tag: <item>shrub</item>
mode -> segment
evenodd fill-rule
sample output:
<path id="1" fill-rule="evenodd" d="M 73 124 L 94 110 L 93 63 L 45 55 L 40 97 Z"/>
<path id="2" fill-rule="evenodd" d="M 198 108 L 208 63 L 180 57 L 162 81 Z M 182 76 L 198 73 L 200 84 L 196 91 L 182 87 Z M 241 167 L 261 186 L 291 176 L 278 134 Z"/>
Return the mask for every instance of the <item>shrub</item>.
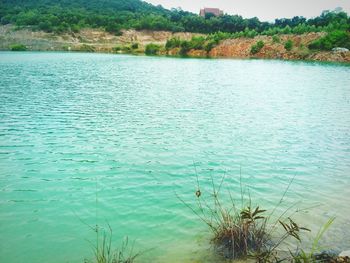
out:
<path id="1" fill-rule="evenodd" d="M 122 46 L 121 49 L 124 53 L 128 53 L 131 52 L 131 47 L 129 46 Z"/>
<path id="2" fill-rule="evenodd" d="M 158 54 L 161 48 L 161 46 L 153 43 L 149 43 L 151 44 L 146 45 L 145 52 L 146 55 L 154 55 Z"/>
<path id="3" fill-rule="evenodd" d="M 122 47 L 118 45 L 119 46 L 115 46 L 113 49 L 114 52 L 118 52 L 122 50 Z"/>
<path id="4" fill-rule="evenodd" d="M 287 51 L 291 51 L 293 47 L 293 43 L 292 40 L 290 40 L 290 39 L 286 41 L 284 47 Z"/>
<path id="5" fill-rule="evenodd" d="M 80 30 L 81 29 L 79 25 L 75 24 L 71 26 L 71 31 L 75 33 L 78 33 Z"/>
<path id="6" fill-rule="evenodd" d="M 323 50 L 330 50 L 333 48 L 338 47 L 342 47 L 350 49 L 350 36 L 348 32 L 344 31 L 337 30 L 327 34 L 326 36 L 319 39 L 311 43 L 309 46 L 310 49 Z"/>
<path id="7" fill-rule="evenodd" d="M 135 44 L 129 45 L 131 46 L 127 45 L 118 45 L 113 48 L 113 52 L 117 52 L 130 53 L 134 51 L 134 50 L 138 48 L 138 44 L 136 42 L 136 46 Z"/>
<path id="8" fill-rule="evenodd" d="M 137 43 L 133 43 L 131 46 L 132 49 L 138 49 L 139 48 L 139 44 Z"/>
<path id="9" fill-rule="evenodd" d="M 280 38 L 278 36 L 274 35 L 272 38 L 273 43 L 280 43 Z"/>
<path id="10" fill-rule="evenodd" d="M 178 38 L 170 38 L 172 39 L 168 39 L 166 43 L 165 48 L 168 50 L 174 48 L 180 47 L 181 43 L 181 40 Z"/>
<path id="11" fill-rule="evenodd" d="M 187 52 L 191 49 L 191 45 L 189 41 L 182 41 L 180 45 L 180 50 L 179 54 L 183 56 L 187 55 Z"/>
<path id="12" fill-rule="evenodd" d="M 39 23 L 38 27 L 39 29 L 44 31 L 47 32 L 51 32 L 53 31 L 53 27 L 51 23 L 49 22 L 51 21 L 43 21 Z"/>
<path id="13" fill-rule="evenodd" d="M 26 51 L 27 49 L 27 47 L 25 45 L 21 44 L 14 44 L 10 46 L 10 50 L 13 51 Z"/>
<path id="14" fill-rule="evenodd" d="M 257 44 L 252 45 L 251 50 L 251 54 L 257 54 L 264 46 L 264 42 L 260 40 L 256 43 Z"/>
<path id="15" fill-rule="evenodd" d="M 119 25 L 115 23 L 109 23 L 105 28 L 106 31 L 117 36 L 120 36 L 124 33 L 122 33 L 120 25 Z"/>
<path id="16" fill-rule="evenodd" d="M 205 41 L 204 37 L 199 36 L 197 37 L 192 37 L 191 41 L 190 42 L 190 48 L 192 49 L 203 50 L 205 46 Z"/>
<path id="17" fill-rule="evenodd" d="M 207 42 L 205 46 L 205 50 L 206 52 L 210 52 L 217 44 L 215 40 L 211 40 Z"/>

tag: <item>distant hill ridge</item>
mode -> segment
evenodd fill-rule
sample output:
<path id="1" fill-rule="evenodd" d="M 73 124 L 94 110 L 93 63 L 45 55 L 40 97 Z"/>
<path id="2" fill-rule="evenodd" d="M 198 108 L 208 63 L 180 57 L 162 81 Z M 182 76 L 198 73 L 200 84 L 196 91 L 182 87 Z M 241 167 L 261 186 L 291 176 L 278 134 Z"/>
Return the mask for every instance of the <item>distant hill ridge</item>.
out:
<path id="1" fill-rule="evenodd" d="M 59 6 L 63 8 L 84 8 L 88 10 L 97 11 L 102 11 L 110 9 L 117 11 L 145 12 L 161 12 L 167 10 L 139 0 L 1 0 L 0 2 L 2 5 L 22 7 L 29 8 L 37 8 L 55 6 Z"/>

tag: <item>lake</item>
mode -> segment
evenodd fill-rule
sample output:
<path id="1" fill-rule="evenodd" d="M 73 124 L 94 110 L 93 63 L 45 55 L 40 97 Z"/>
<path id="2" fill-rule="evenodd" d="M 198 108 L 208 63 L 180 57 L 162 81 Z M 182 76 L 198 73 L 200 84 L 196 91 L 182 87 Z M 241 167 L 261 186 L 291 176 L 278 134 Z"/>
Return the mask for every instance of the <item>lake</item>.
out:
<path id="1" fill-rule="evenodd" d="M 240 184 L 249 191 L 253 201 L 270 210 L 281 198 L 289 182 L 294 179 L 285 197 L 285 207 L 295 202 L 303 210 L 295 216 L 304 225 L 312 229 L 311 237 L 333 215 L 337 219 L 324 237 L 324 244 L 336 249 L 349 249 L 350 235 L 350 66 L 337 64 L 296 62 L 266 60 L 195 59 L 76 53 L 0 52 L 0 261 L 9 263 L 32 262 L 80 262 L 93 256 L 91 246 L 96 241 L 95 224 L 106 229 L 109 224 L 113 230 L 113 239 L 117 246 L 126 235 L 134 251 L 143 251 L 138 262 L 203 262 L 212 260 L 209 230 L 178 197 L 192 204 L 196 200 L 197 176 L 203 191 L 203 198 L 211 198 L 204 190 L 211 188 L 211 177 L 218 185 L 224 175 L 223 193 L 229 189 L 239 200 Z"/>

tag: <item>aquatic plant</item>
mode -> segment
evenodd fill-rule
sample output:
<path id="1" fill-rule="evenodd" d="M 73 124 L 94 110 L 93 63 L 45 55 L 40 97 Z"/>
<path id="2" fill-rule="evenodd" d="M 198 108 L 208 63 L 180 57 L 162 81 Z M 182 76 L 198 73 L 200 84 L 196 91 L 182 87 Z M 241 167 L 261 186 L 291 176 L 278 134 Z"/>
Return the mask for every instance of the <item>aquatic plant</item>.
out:
<path id="1" fill-rule="evenodd" d="M 135 254 L 133 251 L 133 245 L 129 248 L 128 238 L 125 238 L 120 248 L 112 248 L 112 241 L 113 233 L 112 229 L 108 223 L 108 231 L 101 229 L 97 224 L 94 230 L 96 233 L 96 244 L 91 244 L 93 249 L 94 257 L 94 261 L 89 261 L 85 260 L 85 263 L 131 263 L 141 254 L 137 253 Z"/>
<path id="2" fill-rule="evenodd" d="M 229 197 L 229 202 L 224 202 L 220 194 L 221 189 L 225 178 L 223 176 L 220 183 L 217 187 L 211 175 L 211 183 L 212 187 L 209 201 L 204 195 L 200 187 L 197 172 L 196 206 L 191 205 L 178 195 L 179 200 L 184 204 L 208 226 L 213 233 L 212 242 L 216 252 L 229 259 L 246 258 L 252 258 L 258 262 L 279 262 L 283 260 L 293 260 L 294 257 L 297 258 L 299 254 L 291 253 L 291 256 L 281 259 L 277 252 L 278 248 L 288 239 L 294 239 L 301 243 L 301 234 L 306 231 L 310 230 L 297 224 L 290 216 L 296 212 L 289 213 L 289 211 L 294 205 L 287 208 L 278 216 L 274 216 L 275 211 L 282 203 L 294 179 L 292 178 L 280 200 L 273 209 L 269 212 L 257 205 L 253 207 L 250 195 L 246 196 L 245 191 L 242 186 L 242 181 L 240 176 L 240 190 L 241 200 L 239 205 L 234 199 L 230 191 L 228 191 Z M 318 242 L 331 223 L 330 221 L 317 236 L 313 248 L 309 254 L 302 252 L 308 256 L 313 255 Z M 279 226 L 282 231 L 277 231 Z M 307 261 L 299 261 L 306 263 Z M 277 232 L 278 236 L 274 235 Z"/>
<path id="3" fill-rule="evenodd" d="M 320 229 L 317 234 L 312 243 L 311 249 L 308 252 L 303 249 L 302 248 L 297 250 L 297 252 L 293 253 L 291 253 L 292 258 L 295 263 L 306 263 L 315 262 L 316 260 L 316 252 L 320 251 L 321 249 L 319 245 L 319 243 L 321 239 L 324 234 L 334 222 L 335 218 L 333 217 L 328 220 Z"/>
<path id="4" fill-rule="evenodd" d="M 87 223 L 78 217 L 80 221 L 88 227 L 95 232 L 95 242 L 88 241 L 91 245 L 94 257 L 93 260 L 84 260 L 84 263 L 133 263 L 135 260 L 141 253 L 134 253 L 134 242 L 130 248 L 128 236 L 122 242 L 120 247 L 113 247 L 112 241 L 113 237 L 113 232 L 112 228 L 107 221 L 107 227 L 104 228 L 97 224 L 97 223 L 93 226 Z M 98 180 L 96 177 L 95 205 L 96 223 L 98 218 Z"/>

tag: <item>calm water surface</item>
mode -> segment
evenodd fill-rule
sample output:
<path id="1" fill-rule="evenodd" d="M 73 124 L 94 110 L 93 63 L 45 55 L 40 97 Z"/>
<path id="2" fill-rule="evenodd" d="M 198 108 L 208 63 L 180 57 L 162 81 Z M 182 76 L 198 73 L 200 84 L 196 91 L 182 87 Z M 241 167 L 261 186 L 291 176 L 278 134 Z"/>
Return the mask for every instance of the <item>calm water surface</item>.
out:
<path id="1" fill-rule="evenodd" d="M 140 262 L 191 262 L 210 258 L 207 251 L 210 234 L 204 225 L 176 198 L 176 193 L 190 202 L 195 199 L 196 182 L 195 169 L 204 190 L 210 186 L 210 176 L 217 182 L 226 174 L 224 189 L 229 188 L 235 195 L 239 190 L 240 168 L 244 185 L 249 186 L 252 198 L 268 209 L 279 200 L 291 178 L 296 177 L 286 197 L 286 204 L 297 201 L 305 208 L 313 206 L 297 216 L 303 224 L 315 230 L 331 216 L 337 216 L 336 222 L 326 236 L 326 243 L 337 249 L 350 249 L 350 67 L 342 65 L 275 61 L 182 59 L 93 54 L 59 53 L 11 53 L 1 52 L 0 59 L 0 262 L 14 263 L 27 262 L 79 262 L 92 257 L 89 241 L 94 242 L 95 234 L 88 225 L 106 226 L 107 221 L 113 229 L 116 245 L 125 236 L 135 243 L 135 251 L 148 251 L 140 258 Z"/>

